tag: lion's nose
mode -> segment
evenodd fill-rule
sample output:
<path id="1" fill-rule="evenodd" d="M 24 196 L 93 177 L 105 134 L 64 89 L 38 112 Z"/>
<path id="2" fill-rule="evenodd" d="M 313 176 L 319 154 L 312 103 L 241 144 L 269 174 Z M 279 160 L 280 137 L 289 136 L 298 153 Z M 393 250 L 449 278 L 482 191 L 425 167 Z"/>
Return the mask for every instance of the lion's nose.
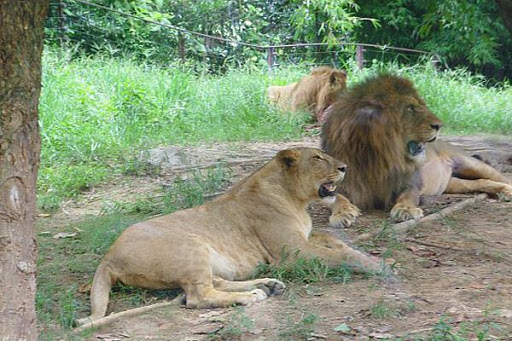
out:
<path id="1" fill-rule="evenodd" d="M 345 165 L 341 166 L 339 166 L 338 169 L 340 172 L 345 173 L 346 171 L 347 166 Z"/>
<path id="2" fill-rule="evenodd" d="M 442 123 L 434 123 L 429 125 L 431 126 L 431 127 L 437 131 L 442 127 Z"/>

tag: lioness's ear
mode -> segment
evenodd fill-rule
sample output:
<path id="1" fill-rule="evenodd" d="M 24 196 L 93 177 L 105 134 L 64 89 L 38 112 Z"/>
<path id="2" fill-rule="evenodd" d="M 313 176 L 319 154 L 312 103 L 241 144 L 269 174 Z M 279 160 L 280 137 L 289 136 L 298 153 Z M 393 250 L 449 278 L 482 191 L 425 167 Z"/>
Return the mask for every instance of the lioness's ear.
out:
<path id="1" fill-rule="evenodd" d="M 277 154 L 277 158 L 281 165 L 285 166 L 288 170 L 289 169 L 295 166 L 298 162 L 300 152 L 296 150 L 282 150 Z"/>
<path id="2" fill-rule="evenodd" d="M 342 81 L 346 80 L 346 74 L 344 71 L 336 70 L 330 74 L 329 81 L 330 84 L 333 85 L 339 81 L 340 82 L 344 82 Z"/>

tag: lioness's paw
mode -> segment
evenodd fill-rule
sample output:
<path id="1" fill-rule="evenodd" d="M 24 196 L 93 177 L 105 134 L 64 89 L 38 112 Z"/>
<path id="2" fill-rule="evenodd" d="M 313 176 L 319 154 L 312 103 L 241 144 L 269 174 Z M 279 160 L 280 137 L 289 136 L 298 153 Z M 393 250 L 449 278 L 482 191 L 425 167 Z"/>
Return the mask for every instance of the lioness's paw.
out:
<path id="1" fill-rule="evenodd" d="M 255 299 L 255 301 L 260 301 L 266 299 L 268 296 L 264 290 L 259 289 L 255 289 L 251 291 L 250 292 Z"/>
<path id="2" fill-rule="evenodd" d="M 512 186 L 510 185 L 505 185 L 501 193 L 504 195 L 512 198 Z"/>
<path id="3" fill-rule="evenodd" d="M 75 319 L 74 323 L 76 327 L 79 327 L 87 323 L 93 322 L 91 321 L 93 320 L 89 317 L 84 318 L 76 319 Z"/>
<path id="4" fill-rule="evenodd" d="M 398 203 L 392 209 L 390 213 L 390 215 L 392 219 L 400 222 L 403 221 L 420 218 L 424 216 L 423 211 L 421 208 L 413 206 Z"/>
<path id="5" fill-rule="evenodd" d="M 286 287 L 284 283 L 276 279 L 270 278 L 266 278 L 264 283 L 259 283 L 258 288 L 264 291 L 269 296 L 281 295 Z"/>
<path id="6" fill-rule="evenodd" d="M 345 204 L 334 210 L 329 218 L 329 222 L 331 226 L 336 227 L 348 227 L 356 221 L 357 217 L 361 215 L 360 209 L 356 206 L 350 203 L 349 204 Z"/>

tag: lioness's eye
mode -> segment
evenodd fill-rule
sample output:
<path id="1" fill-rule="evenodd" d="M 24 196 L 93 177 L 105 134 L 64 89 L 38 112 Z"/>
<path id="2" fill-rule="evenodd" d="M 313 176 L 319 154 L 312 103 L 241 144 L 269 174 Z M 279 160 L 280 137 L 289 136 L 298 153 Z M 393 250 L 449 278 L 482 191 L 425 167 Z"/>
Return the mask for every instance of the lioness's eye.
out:
<path id="1" fill-rule="evenodd" d="M 415 107 L 413 106 L 415 105 L 410 104 L 412 105 L 409 105 L 407 106 L 407 110 L 411 112 L 414 112 Z"/>
<path id="2" fill-rule="evenodd" d="M 316 156 L 313 156 L 313 158 L 318 160 L 322 160 L 324 159 L 320 156 L 318 155 L 314 155 Z"/>

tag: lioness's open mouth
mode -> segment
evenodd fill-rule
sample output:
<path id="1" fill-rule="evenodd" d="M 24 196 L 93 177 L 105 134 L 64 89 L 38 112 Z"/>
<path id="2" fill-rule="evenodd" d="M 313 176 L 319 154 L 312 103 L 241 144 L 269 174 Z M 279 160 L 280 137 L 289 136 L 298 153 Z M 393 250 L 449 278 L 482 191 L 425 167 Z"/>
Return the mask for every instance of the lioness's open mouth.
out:
<path id="1" fill-rule="evenodd" d="M 318 192 L 319 196 L 322 198 L 329 196 L 333 196 L 335 195 L 336 185 L 332 182 L 328 182 L 330 183 L 325 183 L 320 186 Z"/>
<path id="2" fill-rule="evenodd" d="M 415 141 L 412 141 L 408 142 L 407 146 L 409 154 L 414 157 L 417 156 L 425 151 L 425 145 L 426 144 Z"/>

